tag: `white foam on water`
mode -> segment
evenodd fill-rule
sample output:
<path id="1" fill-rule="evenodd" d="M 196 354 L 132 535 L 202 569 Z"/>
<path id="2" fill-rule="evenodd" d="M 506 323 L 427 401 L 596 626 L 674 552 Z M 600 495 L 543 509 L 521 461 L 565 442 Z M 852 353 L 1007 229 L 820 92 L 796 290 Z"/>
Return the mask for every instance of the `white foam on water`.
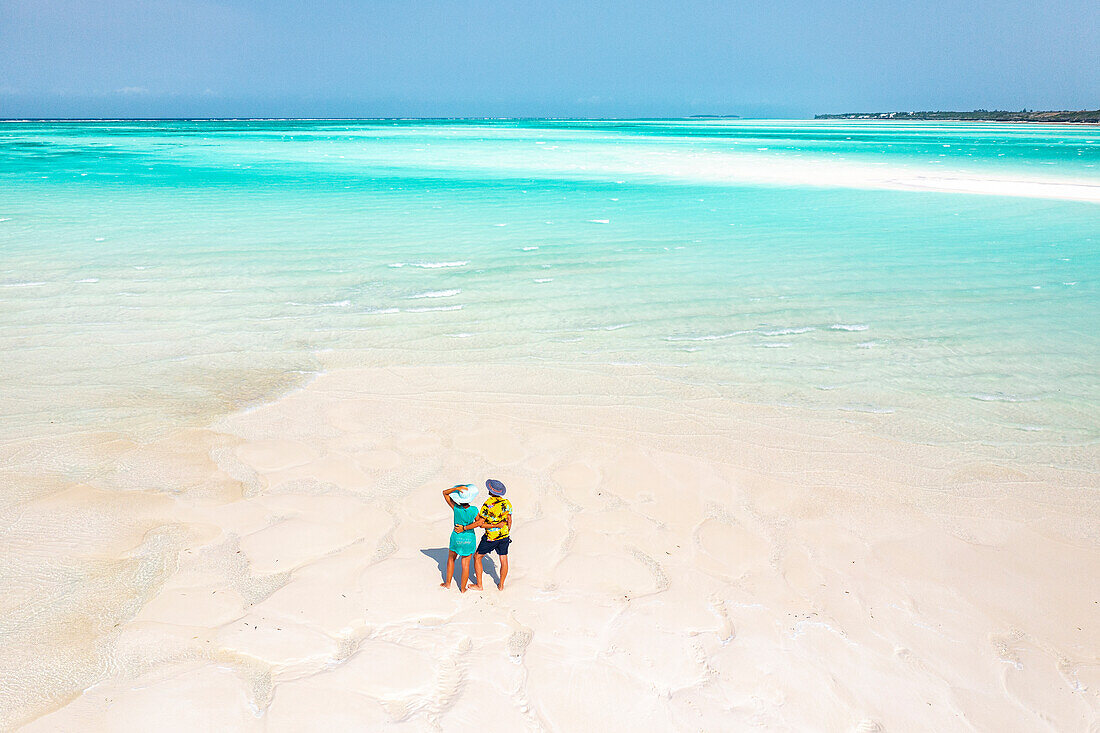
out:
<path id="1" fill-rule="evenodd" d="M 554 278 L 535 278 L 532 282 L 539 283 L 545 283 L 552 282 Z"/>
<path id="2" fill-rule="evenodd" d="M 1029 397 L 1025 397 L 1004 393 L 976 393 L 970 395 L 972 399 L 987 402 L 996 402 L 1015 403 L 1032 402 L 1039 401 L 1040 398 L 1035 396 Z"/>
<path id="3" fill-rule="evenodd" d="M 382 314 L 392 314 L 399 313 L 401 309 L 393 307 L 394 308 L 368 309 L 364 310 L 363 313 L 371 315 Z"/>
<path id="4" fill-rule="evenodd" d="M 13 219 L 10 217 L 0 217 L 0 222 L 12 221 L 11 220 Z"/>
<path id="5" fill-rule="evenodd" d="M 449 290 L 429 291 L 408 296 L 408 299 L 439 298 L 448 297 L 452 297 L 461 293 L 461 289 L 447 289 Z"/>
<path id="6" fill-rule="evenodd" d="M 895 412 L 895 410 L 891 408 L 880 407 L 873 405 L 863 405 L 852 404 L 841 406 L 839 409 L 846 412 L 856 412 L 874 414 L 891 414 Z"/>
<path id="7" fill-rule="evenodd" d="M 400 268 L 408 266 L 429 269 L 434 269 L 460 267 L 469 264 L 469 261 L 462 261 L 436 262 L 412 262 L 406 263 L 402 262 L 389 264 L 390 268 Z"/>
<path id="8" fill-rule="evenodd" d="M 450 311 L 461 310 L 464 306 L 460 304 L 456 305 L 446 306 L 429 307 L 411 308 L 405 309 L 405 312 L 412 313 L 443 311 Z"/>
<path id="9" fill-rule="evenodd" d="M 96 283 L 101 280 L 98 278 L 87 278 L 76 281 L 78 283 Z"/>
<path id="10" fill-rule="evenodd" d="M 348 307 L 352 304 L 350 300 L 318 303 L 293 301 L 287 301 L 283 304 L 290 306 L 303 307 Z M 236 292 L 231 290 L 223 290 L 221 291 L 212 291 L 221 293 Z M 132 295 L 134 293 L 119 293 Z"/>
<path id="11" fill-rule="evenodd" d="M 621 323 L 611 325 L 597 326 L 581 329 L 579 330 L 588 331 L 614 331 L 626 328 L 635 324 L 631 323 Z"/>
<path id="12" fill-rule="evenodd" d="M 522 251 L 531 251 L 538 250 L 540 246 L 523 246 L 525 247 L 521 247 Z"/>
<path id="13" fill-rule="evenodd" d="M 4 283 L 1 285 L 4 287 L 16 288 L 17 287 L 36 287 L 43 286 L 48 283 L 44 281 L 33 281 L 31 282 L 26 282 Z"/>
<path id="14" fill-rule="evenodd" d="M 741 330 L 722 334 L 713 334 L 694 336 L 669 336 L 664 339 L 667 341 L 707 341 L 720 340 L 744 334 L 754 333 L 754 330 Z"/>
<path id="15" fill-rule="evenodd" d="M 447 334 L 450 338 L 468 338 L 474 335 L 468 332 L 459 333 Z"/>
<path id="16" fill-rule="evenodd" d="M 847 331 L 863 331 L 868 330 L 869 326 L 864 324 L 834 324 L 830 326 L 830 330 Z"/>
<path id="17" fill-rule="evenodd" d="M 813 327 L 790 327 L 771 330 L 759 331 L 760 334 L 765 336 L 794 335 L 815 331 L 817 329 Z"/>
<path id="18" fill-rule="evenodd" d="M 790 348 L 792 344 L 788 343 L 771 343 L 759 344 L 764 348 Z"/>
<path id="19" fill-rule="evenodd" d="M 433 262 L 416 263 L 415 266 L 423 268 L 431 269 L 446 268 L 461 267 L 470 263 L 467 259 L 463 261 Z"/>
<path id="20" fill-rule="evenodd" d="M 590 223 L 607 224 L 611 223 L 609 219 L 593 219 L 587 221 Z"/>
<path id="21" fill-rule="evenodd" d="M 869 349 L 874 347 L 878 345 L 878 343 L 874 341 L 868 341 L 862 342 L 857 344 L 857 348 Z"/>

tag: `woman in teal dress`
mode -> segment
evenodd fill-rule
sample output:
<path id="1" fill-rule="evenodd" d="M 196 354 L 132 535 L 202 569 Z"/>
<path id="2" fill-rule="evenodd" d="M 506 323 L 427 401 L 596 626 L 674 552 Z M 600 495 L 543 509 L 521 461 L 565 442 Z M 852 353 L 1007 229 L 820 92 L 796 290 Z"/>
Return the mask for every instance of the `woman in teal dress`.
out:
<path id="1" fill-rule="evenodd" d="M 454 574 L 456 557 L 461 558 L 461 577 L 459 588 L 462 593 L 466 591 L 469 577 L 470 561 L 476 547 L 476 533 L 472 530 L 462 532 L 451 531 L 448 558 L 445 579 L 441 586 L 449 587 Z M 478 493 L 478 487 L 471 485 L 457 485 L 443 492 L 444 499 L 453 510 L 453 525 L 460 526 L 472 523 L 478 517 L 478 508 L 472 504 Z"/>

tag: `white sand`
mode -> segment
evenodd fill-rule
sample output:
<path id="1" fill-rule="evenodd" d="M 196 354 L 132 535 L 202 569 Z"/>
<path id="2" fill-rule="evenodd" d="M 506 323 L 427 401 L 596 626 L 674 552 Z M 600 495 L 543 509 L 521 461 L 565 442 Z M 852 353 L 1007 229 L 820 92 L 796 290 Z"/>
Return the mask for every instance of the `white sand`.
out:
<path id="1" fill-rule="evenodd" d="M 529 175 L 534 171 L 566 176 L 593 177 L 655 177 L 682 181 L 860 188 L 864 189 L 915 190 L 1090 202 L 1100 203 L 1100 185 L 1090 176 L 1053 175 L 1044 170 L 974 168 L 969 170 L 960 162 L 947 171 L 929 161 L 889 165 L 869 164 L 858 159 L 808 154 L 804 155 L 769 149 L 697 150 L 690 140 L 683 140 L 681 145 L 654 145 L 645 149 L 633 145 L 629 151 L 587 155 L 583 169 L 576 169 L 575 160 L 580 151 L 567 146 L 556 151 L 542 150 L 538 156 L 504 153 L 487 158 L 481 163 L 497 170 L 508 169 L 519 175 Z M 433 164 L 466 168 L 477 163 L 465 159 L 459 162 L 442 160 L 433 155 Z"/>
<path id="2" fill-rule="evenodd" d="M 141 556 L 149 528 L 168 520 L 179 563 L 145 574 L 156 580 L 114 630 L 99 629 L 103 646 L 84 693 L 40 706 L 24 731 L 45 731 L 654 730 L 1096 730 L 1100 723 L 1100 505 L 1097 472 L 995 465 L 943 449 L 868 438 L 853 424 L 786 411 L 729 404 L 703 388 L 690 388 L 624 366 L 611 376 L 564 369 L 428 367 L 333 372 L 281 400 L 140 450 L 169 473 L 191 477 L 174 494 L 148 492 L 128 534 L 130 544 L 96 549 L 119 560 Z M 516 511 L 508 586 L 463 594 L 440 588 L 438 560 L 447 543 L 451 516 L 439 493 L 454 482 L 482 482 L 490 476 L 504 481 Z M 110 502 L 90 485 L 53 498 L 56 511 Z"/>

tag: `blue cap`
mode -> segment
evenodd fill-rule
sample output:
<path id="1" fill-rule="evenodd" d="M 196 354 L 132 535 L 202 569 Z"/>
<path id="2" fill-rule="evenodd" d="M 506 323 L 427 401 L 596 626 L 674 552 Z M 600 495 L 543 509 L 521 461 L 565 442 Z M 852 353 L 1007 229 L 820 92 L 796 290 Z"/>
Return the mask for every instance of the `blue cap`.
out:
<path id="1" fill-rule="evenodd" d="M 485 484 L 490 495 L 495 496 L 503 496 L 506 492 L 506 486 L 501 482 L 494 479 L 488 479 Z"/>

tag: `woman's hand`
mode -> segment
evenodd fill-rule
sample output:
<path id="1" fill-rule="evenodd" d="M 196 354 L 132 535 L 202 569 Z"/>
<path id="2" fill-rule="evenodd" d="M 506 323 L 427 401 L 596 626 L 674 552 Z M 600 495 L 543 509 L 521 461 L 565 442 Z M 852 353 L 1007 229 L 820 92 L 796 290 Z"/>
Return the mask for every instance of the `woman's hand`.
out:
<path id="1" fill-rule="evenodd" d="M 456 524 L 454 527 L 454 532 L 458 533 L 462 533 L 466 531 L 467 531 L 465 525 L 460 525 Z"/>

